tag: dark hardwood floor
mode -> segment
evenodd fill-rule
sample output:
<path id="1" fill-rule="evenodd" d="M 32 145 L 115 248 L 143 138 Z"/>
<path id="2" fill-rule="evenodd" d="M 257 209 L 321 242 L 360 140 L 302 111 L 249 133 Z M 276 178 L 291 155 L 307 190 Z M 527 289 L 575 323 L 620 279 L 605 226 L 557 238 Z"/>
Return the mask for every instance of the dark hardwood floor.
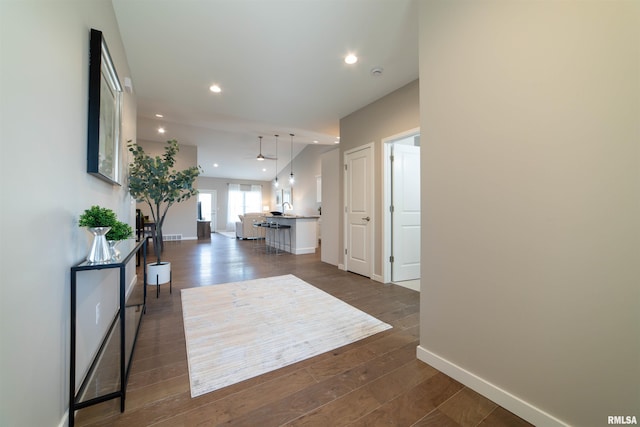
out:
<path id="1" fill-rule="evenodd" d="M 240 426 L 336 426 L 340 425 L 375 426 L 530 426 L 526 422 L 416 358 L 419 321 L 419 293 L 394 285 L 385 285 L 320 262 L 319 252 L 313 255 L 264 254 L 258 242 L 231 239 L 214 233 L 211 241 L 167 242 L 164 258 L 172 262 L 173 293 L 169 294 L 168 285 L 162 285 L 159 299 L 155 298 L 155 288 L 149 287 L 147 314 L 143 317 L 128 384 L 125 413 L 119 413 L 119 400 L 112 400 L 77 412 L 76 423 L 82 426 L 203 426 L 229 425 Z M 293 274 L 307 282 L 392 325 L 393 329 L 267 374 L 191 399 L 180 294 L 181 289 L 278 275 Z"/>

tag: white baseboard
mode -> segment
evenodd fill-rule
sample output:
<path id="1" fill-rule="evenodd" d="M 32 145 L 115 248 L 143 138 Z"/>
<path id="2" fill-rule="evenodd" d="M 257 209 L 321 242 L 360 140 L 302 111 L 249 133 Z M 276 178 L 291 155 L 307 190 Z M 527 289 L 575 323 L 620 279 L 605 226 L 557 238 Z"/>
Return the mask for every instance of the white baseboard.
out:
<path id="1" fill-rule="evenodd" d="M 408 281 L 392 282 L 396 285 L 400 286 L 419 292 L 421 291 L 420 286 L 420 281 L 418 280 L 412 280 Z"/>
<path id="2" fill-rule="evenodd" d="M 316 248 L 314 247 L 304 247 L 300 248 L 296 248 L 295 252 L 294 253 L 295 255 L 308 254 L 312 254 L 316 252 Z M 285 250 L 287 249 L 286 247 Z"/>
<path id="3" fill-rule="evenodd" d="M 485 380 L 457 365 L 427 350 L 421 346 L 417 346 L 417 358 L 422 361 L 428 364 L 506 409 L 534 425 L 552 427 L 568 427 L 569 425 L 501 388 Z"/>
<path id="4" fill-rule="evenodd" d="M 345 266 L 344 264 L 338 264 L 338 269 L 345 271 L 346 271 Z"/>
<path id="5" fill-rule="evenodd" d="M 371 278 L 373 280 L 381 283 L 385 283 L 384 280 L 383 276 L 374 274 Z"/>
<path id="6" fill-rule="evenodd" d="M 63 417 L 59 424 L 58 423 L 58 427 L 64 427 L 68 426 L 68 419 L 69 411 L 67 408 L 67 410 L 63 416 Z"/>

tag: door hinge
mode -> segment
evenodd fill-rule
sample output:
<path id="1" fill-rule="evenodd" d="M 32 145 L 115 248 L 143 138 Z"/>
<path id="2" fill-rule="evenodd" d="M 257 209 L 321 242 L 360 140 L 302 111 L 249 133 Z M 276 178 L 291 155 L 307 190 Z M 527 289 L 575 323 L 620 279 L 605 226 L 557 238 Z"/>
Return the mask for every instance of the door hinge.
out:
<path id="1" fill-rule="evenodd" d="M 347 255 L 347 249 L 345 249 L 345 255 Z"/>
<path id="2" fill-rule="evenodd" d="M 393 162 L 394 160 L 394 155 L 390 155 L 390 161 Z"/>
<path id="3" fill-rule="evenodd" d="M 345 171 L 348 169 L 347 164 L 345 164 L 344 167 Z"/>
<path id="4" fill-rule="evenodd" d="M 389 259 L 389 260 L 392 264 L 394 261 L 394 256 L 390 256 Z"/>
<path id="5" fill-rule="evenodd" d="M 392 205 L 390 205 L 389 209 L 390 213 L 394 213 L 394 206 Z"/>

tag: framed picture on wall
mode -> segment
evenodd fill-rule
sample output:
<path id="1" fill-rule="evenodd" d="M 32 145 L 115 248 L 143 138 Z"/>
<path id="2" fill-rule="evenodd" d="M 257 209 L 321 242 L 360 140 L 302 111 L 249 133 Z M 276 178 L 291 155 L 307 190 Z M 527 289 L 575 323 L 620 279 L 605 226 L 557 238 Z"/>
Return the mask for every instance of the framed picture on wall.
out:
<path id="1" fill-rule="evenodd" d="M 120 150 L 122 103 L 122 88 L 102 33 L 98 30 L 92 29 L 90 36 L 88 131 L 87 172 L 112 184 L 119 184 L 120 178 Z"/>

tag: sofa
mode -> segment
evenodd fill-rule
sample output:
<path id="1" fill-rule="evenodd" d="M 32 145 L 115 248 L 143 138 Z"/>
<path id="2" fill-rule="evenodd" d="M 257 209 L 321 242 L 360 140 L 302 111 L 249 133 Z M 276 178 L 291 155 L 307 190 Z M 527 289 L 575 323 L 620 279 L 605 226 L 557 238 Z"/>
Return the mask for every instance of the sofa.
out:
<path id="1" fill-rule="evenodd" d="M 235 224 L 236 238 L 241 239 L 259 239 L 265 237 L 265 229 L 261 227 L 254 227 L 253 223 L 260 223 L 265 221 L 265 215 L 261 213 L 247 213 L 243 215 L 238 215 L 240 220 Z"/>

